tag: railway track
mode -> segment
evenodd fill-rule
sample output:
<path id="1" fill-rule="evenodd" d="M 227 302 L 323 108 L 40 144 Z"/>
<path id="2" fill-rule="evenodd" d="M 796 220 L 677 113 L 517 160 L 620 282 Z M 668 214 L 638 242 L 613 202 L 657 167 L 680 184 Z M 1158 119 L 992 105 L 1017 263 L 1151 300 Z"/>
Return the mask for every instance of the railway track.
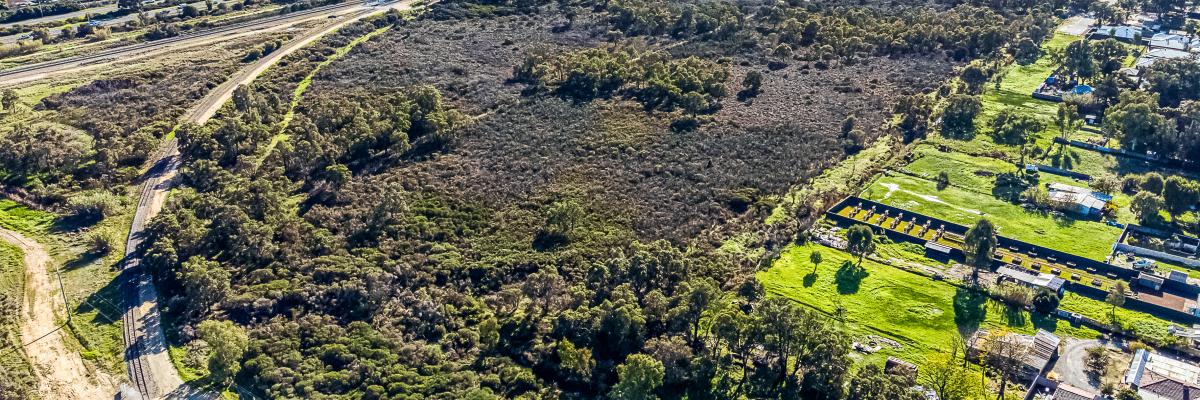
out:
<path id="1" fill-rule="evenodd" d="M 119 55 L 147 50 L 171 44 L 259 26 L 264 27 L 274 26 L 278 22 L 293 19 L 302 19 L 308 16 L 344 9 L 348 10 L 363 6 L 359 2 L 351 1 L 300 11 L 241 22 L 210 29 L 157 40 L 103 50 L 93 53 L 37 63 L 8 69 L 0 70 L 0 79 L 11 77 L 40 70 L 72 65 L 86 65 L 110 61 Z"/>
<path id="2" fill-rule="evenodd" d="M 140 258 L 135 255 L 142 241 L 148 214 L 152 211 L 156 188 L 167 181 L 169 172 L 174 170 L 177 155 L 174 151 L 177 147 L 176 140 L 173 139 L 159 149 L 152 160 L 156 160 L 148 172 L 139 192 L 139 200 L 126 245 L 127 262 L 123 268 L 125 301 L 130 309 L 141 307 L 148 299 L 143 295 L 146 285 L 151 285 L 148 276 L 140 267 Z M 127 369 L 131 381 L 139 393 L 148 399 L 154 399 L 160 396 L 155 385 L 154 372 L 143 355 L 147 352 L 145 336 L 138 331 L 145 328 L 137 316 L 141 313 L 126 311 L 122 317 Z M 150 309 L 150 314 L 157 311 Z"/>
<path id="3" fill-rule="evenodd" d="M 128 374 L 132 384 L 145 400 L 177 395 L 169 392 L 182 383 L 166 358 L 165 340 L 158 321 L 157 297 L 151 278 L 141 267 L 139 249 L 144 239 L 143 234 L 147 223 L 163 204 L 170 183 L 180 164 L 178 142 L 173 138 L 159 148 L 139 190 L 139 199 L 126 244 L 126 261 L 123 271 L 126 310 L 123 315 L 123 328 Z M 225 102 L 237 87 L 250 81 L 287 54 L 310 43 L 326 33 L 382 10 L 381 6 L 391 7 L 392 2 L 381 3 L 374 8 L 358 9 L 361 3 L 310 10 L 310 14 L 326 12 L 344 7 L 351 12 L 337 14 L 338 22 L 326 27 L 316 28 L 249 66 L 214 89 L 183 116 L 183 122 L 202 124 Z M 216 399 L 215 395 L 201 393 L 182 396 L 191 399 Z M 111 55 L 94 55 L 91 57 L 107 57 Z"/>

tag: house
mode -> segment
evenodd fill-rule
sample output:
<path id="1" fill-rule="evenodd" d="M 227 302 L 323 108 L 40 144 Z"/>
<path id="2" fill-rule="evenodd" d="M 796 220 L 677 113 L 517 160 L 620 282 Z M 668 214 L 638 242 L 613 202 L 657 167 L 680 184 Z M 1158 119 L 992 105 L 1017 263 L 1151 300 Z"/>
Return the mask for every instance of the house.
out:
<path id="1" fill-rule="evenodd" d="M 1048 290 L 1060 296 L 1064 296 L 1064 290 L 1065 280 L 1057 275 L 1028 270 L 1019 266 L 1011 265 L 1006 265 L 997 269 L 996 273 L 1000 275 L 999 281 L 1010 281 L 1035 290 L 1042 289 Z"/>
<path id="2" fill-rule="evenodd" d="M 1148 32 L 1144 28 L 1139 26 L 1122 25 L 1120 26 L 1101 26 L 1094 29 L 1090 36 L 1092 39 L 1099 39 L 1112 38 L 1130 43 L 1136 43 L 1141 42 Z"/>
<path id="3" fill-rule="evenodd" d="M 1104 212 L 1105 208 L 1112 199 L 1110 195 L 1097 192 L 1085 188 L 1059 183 L 1052 183 L 1047 186 L 1050 200 L 1054 207 L 1062 211 L 1075 213 L 1083 216 L 1097 218 Z"/>
<path id="4" fill-rule="evenodd" d="M 1150 352 L 1145 349 L 1139 349 L 1132 358 L 1130 367 L 1123 380 L 1127 384 L 1131 386 L 1145 400 L 1200 400 L 1200 366 L 1159 354 Z"/>
<path id="5" fill-rule="evenodd" d="M 1140 69 L 1149 67 L 1162 60 L 1187 59 L 1195 60 L 1195 55 L 1188 51 L 1162 48 L 1152 49 L 1139 56 L 1135 63 L 1135 67 Z"/>
<path id="6" fill-rule="evenodd" d="M 1192 49 L 1191 38 L 1187 36 L 1167 33 L 1157 33 L 1150 38 L 1149 47 L 1151 49 L 1167 49 L 1183 51 L 1191 51 Z"/>
<path id="7" fill-rule="evenodd" d="M 1099 400 L 1102 398 L 1100 394 L 1064 383 L 1059 383 L 1051 398 L 1054 400 Z"/>
<path id="8" fill-rule="evenodd" d="M 1013 339 L 1028 351 L 1019 352 L 1022 356 L 1022 370 L 1018 378 L 1033 380 L 1045 372 L 1052 362 L 1058 358 L 1058 352 L 1061 339 L 1046 330 L 1039 329 L 1034 336 L 1012 333 L 1008 333 L 1004 337 Z M 967 357 L 975 359 L 979 359 L 987 348 L 987 341 L 992 340 L 987 329 L 978 329 L 967 341 Z"/>

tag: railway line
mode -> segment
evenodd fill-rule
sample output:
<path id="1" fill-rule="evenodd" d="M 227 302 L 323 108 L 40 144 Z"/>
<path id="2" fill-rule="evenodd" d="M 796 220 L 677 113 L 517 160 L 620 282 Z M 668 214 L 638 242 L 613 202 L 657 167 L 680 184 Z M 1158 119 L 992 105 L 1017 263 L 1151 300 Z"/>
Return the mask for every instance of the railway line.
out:
<path id="1" fill-rule="evenodd" d="M 143 399 L 174 398 L 201 399 L 215 399 L 214 394 L 193 390 L 185 385 L 170 360 L 157 306 L 157 293 L 152 281 L 140 265 L 140 250 L 147 222 L 156 215 L 164 204 L 172 182 L 181 162 L 177 140 L 173 139 L 164 143 L 155 156 L 140 188 L 138 205 L 131 225 L 126 248 L 126 263 L 123 268 L 125 311 L 123 315 L 127 369 L 132 384 Z M 334 11 L 344 11 L 329 23 L 312 29 L 286 43 L 279 49 L 243 68 L 216 87 L 184 114 L 181 123 L 204 124 L 229 99 L 236 88 L 248 83 L 288 54 L 307 45 L 324 35 L 377 12 L 392 8 L 408 8 L 415 0 L 399 2 L 367 6 L 359 4 L 315 11 L 317 16 Z"/>
<path id="2" fill-rule="evenodd" d="M 319 18 L 344 17 L 344 13 L 375 9 L 360 2 L 352 1 L 237 23 L 178 36 L 102 50 L 92 53 L 52 60 L 0 70 L 0 85 L 7 85 L 24 82 L 78 69 L 92 67 L 116 61 L 125 61 L 158 53 L 173 48 L 205 43 L 222 37 L 239 35 L 265 29 L 273 29 Z"/>

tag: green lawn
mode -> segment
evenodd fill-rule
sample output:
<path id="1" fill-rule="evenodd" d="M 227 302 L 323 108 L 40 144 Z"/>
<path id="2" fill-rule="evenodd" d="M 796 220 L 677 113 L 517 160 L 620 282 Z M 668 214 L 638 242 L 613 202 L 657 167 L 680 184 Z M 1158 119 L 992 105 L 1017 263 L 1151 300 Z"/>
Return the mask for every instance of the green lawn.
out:
<path id="1" fill-rule="evenodd" d="M 1172 325 L 1169 321 L 1144 313 L 1121 308 L 1116 308 L 1117 322 L 1126 329 L 1135 332 L 1138 337 L 1153 340 L 1160 344 L 1167 343 L 1176 339 L 1168 333 L 1168 327 Z M 1060 308 L 1083 315 L 1101 322 L 1111 322 L 1110 313 L 1113 307 L 1105 302 L 1092 299 L 1068 292 L 1060 302 Z"/>
<path id="2" fill-rule="evenodd" d="M 991 122 L 1000 111 L 1007 109 L 1023 114 L 1034 116 L 1043 122 L 1047 128 L 1039 137 L 1036 146 L 1047 149 L 1053 138 L 1061 132 L 1054 122 L 1057 113 L 1058 103 L 1035 99 L 1030 94 L 1057 68 L 1049 54 L 1049 50 L 1065 48 L 1069 44 L 1082 38 L 1057 32 L 1042 44 L 1043 54 L 1037 61 L 1029 65 L 1013 64 L 1004 68 L 999 89 L 990 82 L 981 97 L 982 111 L 976 119 L 978 131 L 974 139 L 965 141 L 944 138 L 932 135 L 928 141 L 953 148 L 958 151 L 976 155 L 991 154 L 1005 154 L 1015 160 L 1019 158 L 1019 148 L 995 143 L 990 136 Z"/>
<path id="3" fill-rule="evenodd" d="M 1060 335 L 1087 338 L 1095 337 L 1097 332 L 1083 328 L 1073 327 L 1062 321 L 1036 320 L 1025 311 L 1015 311 L 997 303 L 971 296 L 953 285 L 868 260 L 863 265 L 868 274 L 855 285 L 852 279 L 837 279 L 839 269 L 844 261 L 852 259 L 847 253 L 813 244 L 788 247 L 771 269 L 759 273 L 758 278 L 770 295 L 783 296 L 830 315 L 840 306 L 844 308 L 845 327 L 855 338 L 871 334 L 887 337 L 903 344 L 901 349 L 885 348 L 880 352 L 865 358 L 870 361 L 879 361 L 887 356 L 894 356 L 920 364 L 942 351 L 955 335 L 968 334 L 978 327 L 1026 333 L 1034 332 L 1038 327 L 1053 331 Z M 815 276 L 810 276 L 814 266 L 808 261 L 812 250 L 819 250 L 824 258 Z"/>
<path id="4" fill-rule="evenodd" d="M 864 198 L 930 216 L 969 226 L 974 224 L 978 219 L 986 217 L 999 227 L 999 233 L 1008 237 L 1101 261 L 1109 254 L 1113 243 L 1121 233 L 1121 229 L 1096 221 L 1057 219 L 1050 216 L 1025 211 L 1022 207 L 996 199 L 992 195 L 965 190 L 954 186 L 938 191 L 934 182 L 909 176 L 892 174 L 881 177 L 860 195 Z"/>

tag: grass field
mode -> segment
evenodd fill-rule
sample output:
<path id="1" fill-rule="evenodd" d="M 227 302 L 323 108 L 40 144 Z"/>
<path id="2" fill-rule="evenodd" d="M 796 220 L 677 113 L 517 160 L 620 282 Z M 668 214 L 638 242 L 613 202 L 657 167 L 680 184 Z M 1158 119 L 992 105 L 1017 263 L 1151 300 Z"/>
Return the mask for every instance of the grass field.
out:
<path id="1" fill-rule="evenodd" d="M 17 384 L 31 389 L 36 386 L 32 379 L 33 370 L 23 352 L 14 352 L 10 350 L 22 344 L 18 317 L 23 297 L 25 276 L 22 261 L 22 255 L 19 249 L 4 242 L 0 242 L 0 369 L 4 370 L 0 375 L 0 378 L 17 380 Z"/>
<path id="2" fill-rule="evenodd" d="M 971 333 L 976 328 L 1002 329 L 1023 333 L 1031 333 L 1040 327 L 1064 336 L 1094 338 L 1098 333 L 1086 328 L 1073 327 L 1064 322 L 1036 319 L 1026 312 L 1014 310 L 994 302 L 984 300 L 950 284 L 867 260 L 862 263 L 868 275 L 859 280 L 838 278 L 842 263 L 853 258 L 847 253 L 813 244 L 789 247 L 771 269 L 759 273 L 758 278 L 770 295 L 783 296 L 832 316 L 839 306 L 843 308 L 845 327 L 853 336 L 877 335 L 889 338 L 901 343 L 901 349 L 885 348 L 881 351 L 865 358 L 875 363 L 888 356 L 894 356 L 920 364 L 945 348 L 955 335 Z M 825 257 L 815 276 L 810 274 L 813 269 L 808 256 L 816 249 Z"/>
<path id="3" fill-rule="evenodd" d="M 1121 229 L 1096 221 L 1063 219 L 1026 211 L 1022 207 L 997 199 L 990 195 L 951 186 L 939 192 L 934 182 L 904 175 L 892 175 L 882 176 L 860 195 L 865 198 L 930 216 L 969 226 L 973 225 L 979 218 L 988 218 L 998 226 L 1001 235 L 1058 250 L 1102 261 L 1109 254 L 1112 244 L 1121 233 Z"/>
<path id="4" fill-rule="evenodd" d="M 979 129 L 975 137 L 971 140 L 964 141 L 932 136 L 929 140 L 934 143 L 947 146 L 961 152 L 978 155 L 987 154 L 1004 154 L 1014 159 L 1020 158 L 1018 147 L 996 144 L 990 136 L 991 122 L 999 112 L 1006 109 L 1022 114 L 1034 116 L 1043 122 L 1047 128 L 1039 137 L 1036 146 L 1046 149 L 1060 130 L 1053 121 L 1057 113 L 1058 103 L 1031 98 L 1031 93 L 1057 68 L 1049 54 L 1051 50 L 1064 48 L 1069 44 L 1082 38 L 1061 33 L 1057 33 L 1042 44 L 1042 56 L 1035 62 L 1029 65 L 1021 65 L 1015 64 L 1005 67 L 1001 73 L 1002 78 L 998 89 L 990 82 L 981 97 L 982 111 L 976 119 L 976 125 Z"/>
<path id="5" fill-rule="evenodd" d="M 123 349 L 120 316 L 120 297 L 116 280 L 117 272 L 116 266 L 124 253 L 125 238 L 131 219 L 132 202 L 127 203 L 117 215 L 108 218 L 87 230 L 103 235 L 113 247 L 109 254 L 101 257 L 84 256 L 83 233 L 68 231 L 55 225 L 58 215 L 30 209 L 8 200 L 0 200 L 0 227 L 17 231 L 45 245 L 55 264 L 62 267 L 61 276 L 73 314 L 69 327 L 78 343 L 68 343 L 77 346 L 83 358 L 93 361 L 110 373 L 120 375 L 124 374 Z"/>

